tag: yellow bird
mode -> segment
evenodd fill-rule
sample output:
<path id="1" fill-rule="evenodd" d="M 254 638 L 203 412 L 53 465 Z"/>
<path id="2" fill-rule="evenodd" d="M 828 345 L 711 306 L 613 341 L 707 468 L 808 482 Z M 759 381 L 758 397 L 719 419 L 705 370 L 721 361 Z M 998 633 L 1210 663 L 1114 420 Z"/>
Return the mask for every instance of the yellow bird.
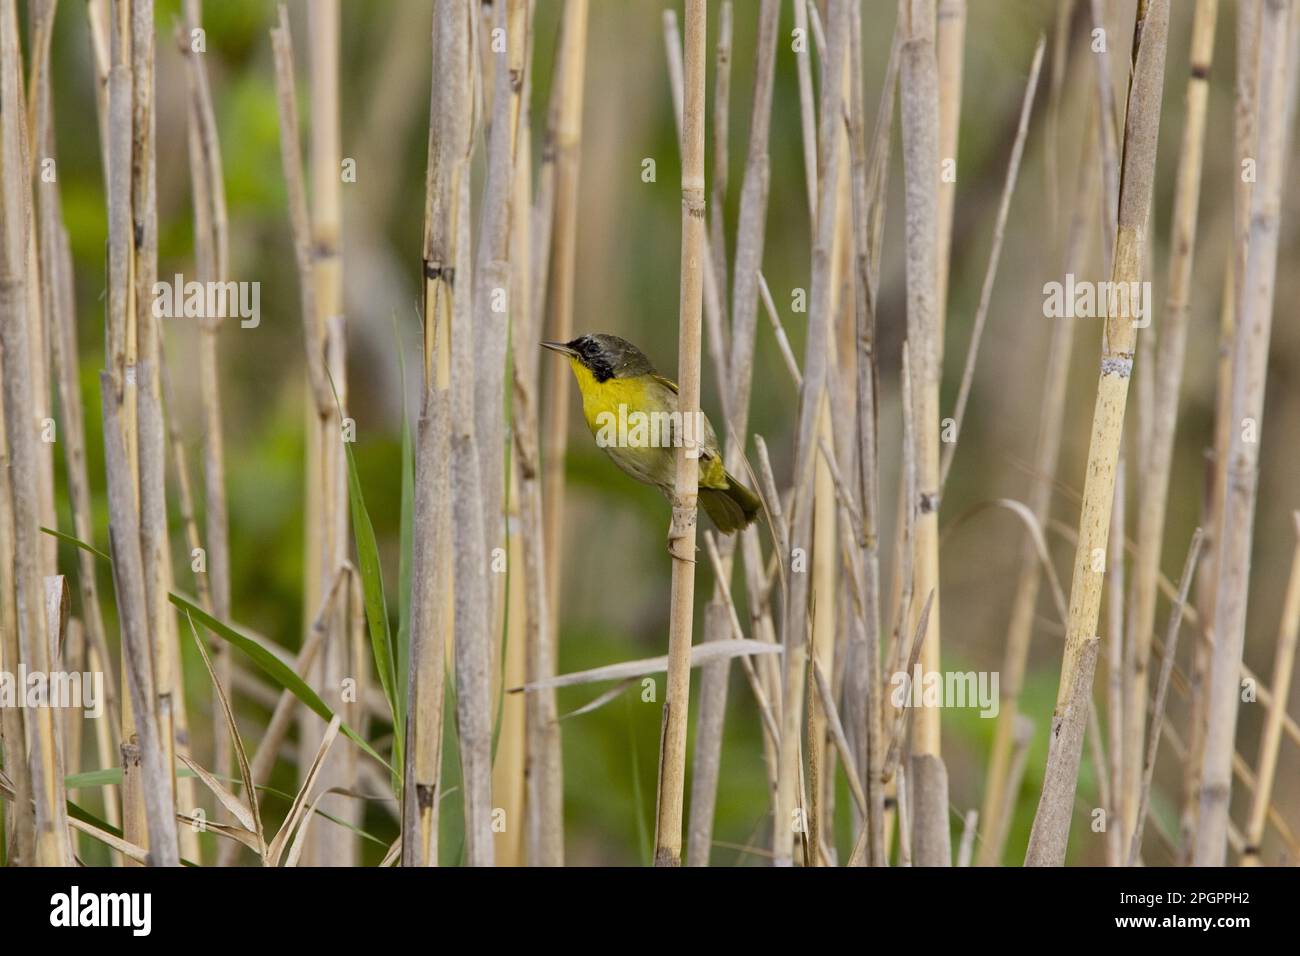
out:
<path id="1" fill-rule="evenodd" d="M 678 385 L 659 374 L 646 356 L 636 346 L 618 336 L 598 333 L 583 335 L 567 343 L 541 342 L 542 346 L 568 357 L 581 395 L 585 419 L 597 442 L 623 472 L 640 481 L 657 486 L 671 501 L 675 483 L 675 447 L 683 441 L 682 436 L 694 437 L 699 453 L 699 502 L 720 532 L 730 534 L 750 524 L 762 506 L 757 495 L 725 470 L 714 430 L 702 412 L 695 421 L 683 421 L 678 413 Z"/>

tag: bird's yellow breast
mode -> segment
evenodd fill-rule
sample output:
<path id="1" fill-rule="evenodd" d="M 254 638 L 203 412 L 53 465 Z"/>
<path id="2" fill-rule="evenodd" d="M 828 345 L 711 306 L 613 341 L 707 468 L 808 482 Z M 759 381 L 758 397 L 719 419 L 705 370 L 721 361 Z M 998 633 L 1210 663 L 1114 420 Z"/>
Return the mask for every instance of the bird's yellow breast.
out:
<path id="1" fill-rule="evenodd" d="M 618 417 L 622 405 L 626 413 L 637 411 L 671 411 L 676 409 L 675 395 L 666 389 L 655 389 L 667 393 L 672 400 L 671 405 L 665 405 L 666 400 L 663 396 L 650 397 L 650 385 L 654 380 L 647 376 L 640 376 L 632 378 L 610 378 L 601 383 L 580 361 L 569 359 L 582 397 L 584 418 L 594 435 L 601 426 L 603 412 Z"/>
<path id="2" fill-rule="evenodd" d="M 600 444 L 602 433 L 608 437 L 615 424 L 635 417 L 633 413 L 672 413 L 678 410 L 678 395 L 663 378 L 650 374 L 623 378 L 610 378 L 600 382 L 579 360 L 569 359 L 582 397 L 584 418 L 590 430 Z M 674 483 L 675 455 L 671 442 L 654 441 L 655 427 L 652 423 L 649 433 L 652 442 L 648 445 L 604 442 L 602 448 L 621 470 L 640 481 L 656 485 L 668 493 Z M 727 488 L 728 481 L 710 428 L 704 438 L 700 456 L 700 486 L 707 488 Z"/>

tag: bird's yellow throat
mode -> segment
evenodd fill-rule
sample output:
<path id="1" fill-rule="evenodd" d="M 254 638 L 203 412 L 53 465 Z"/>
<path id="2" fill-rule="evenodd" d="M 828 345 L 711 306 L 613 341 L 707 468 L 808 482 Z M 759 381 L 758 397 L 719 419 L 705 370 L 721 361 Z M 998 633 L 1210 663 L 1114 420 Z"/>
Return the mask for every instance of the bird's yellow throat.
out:
<path id="1" fill-rule="evenodd" d="M 626 378 L 610 378 L 601 383 L 578 359 L 570 357 L 569 361 L 582 398 L 584 418 L 593 434 L 600 428 L 602 412 L 617 416 L 621 404 L 629 411 L 645 410 L 646 394 L 645 376 Z"/>

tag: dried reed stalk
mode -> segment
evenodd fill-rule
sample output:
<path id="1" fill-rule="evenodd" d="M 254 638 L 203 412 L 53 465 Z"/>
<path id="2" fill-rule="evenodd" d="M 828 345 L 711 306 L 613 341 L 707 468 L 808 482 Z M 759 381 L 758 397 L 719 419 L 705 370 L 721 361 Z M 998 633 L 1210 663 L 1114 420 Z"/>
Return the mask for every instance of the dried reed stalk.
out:
<path id="1" fill-rule="evenodd" d="M 1233 241 L 1229 250 L 1220 310 L 1215 401 L 1214 441 L 1203 500 L 1209 546 L 1198 583 L 1197 609 L 1202 620 L 1213 621 L 1219 572 L 1218 559 L 1231 435 L 1238 426 L 1232 421 L 1233 343 L 1236 336 L 1236 312 L 1246 260 L 1252 182 L 1240 174 L 1233 177 Z M 1241 171 L 1249 158 L 1256 157 L 1256 103 L 1258 92 L 1258 60 L 1260 3 L 1256 0 L 1237 3 L 1235 29 L 1234 128 L 1234 166 Z M 1200 795 L 1207 724 L 1207 693 L 1210 647 L 1199 641 L 1194 653 L 1193 689 L 1180 825 L 1180 864 L 1191 864 L 1200 809 Z"/>
<path id="2" fill-rule="evenodd" d="M 560 42 L 544 154 L 553 154 L 553 210 L 545 327 L 547 340 L 564 342 L 572 338 L 576 258 L 578 184 L 587 39 L 588 0 L 566 0 L 562 17 Z M 545 568 L 548 576 L 547 609 L 550 615 L 548 631 L 554 644 L 557 634 L 565 492 L 564 467 L 567 438 L 570 384 L 565 369 L 555 366 L 548 377 L 542 402 L 543 510 L 545 533 Z M 558 753 L 547 753 L 545 761 L 558 760 Z"/>
<path id="3" fill-rule="evenodd" d="M 512 431 L 523 586 L 523 629 L 524 677 L 527 682 L 553 677 L 556 672 L 550 615 L 547 610 L 547 579 L 544 561 L 543 499 L 538 443 L 539 427 L 538 406 L 540 354 L 534 343 L 540 338 L 541 302 L 535 291 L 536 283 L 544 281 L 548 263 L 537 234 L 550 235 L 540 224 L 546 213 L 532 209 L 531 112 L 528 108 L 532 69 L 524 74 L 524 92 L 518 117 L 514 177 L 514 214 L 519 220 L 512 232 L 512 332 L 513 348 Z M 524 779 L 524 860 L 530 865 L 559 866 L 563 861 L 562 803 L 563 797 L 558 728 L 554 689 L 547 689 L 528 694 L 525 700 Z M 530 65 L 532 37 L 530 33 L 527 55 Z"/>
<path id="4" fill-rule="evenodd" d="M 746 162 L 741 188 L 731 304 L 730 351 L 725 365 L 731 380 L 718 383 L 721 391 L 730 394 L 725 452 L 727 466 L 734 474 L 742 471 L 757 325 L 757 299 L 765 231 L 770 168 L 768 154 L 779 0 L 763 0 L 758 16 L 753 97 Z M 697 731 L 688 843 L 688 865 L 706 865 L 711 842 L 717 778 L 706 773 L 720 750 L 723 721 L 705 720 L 706 714 L 724 711 L 728 663 L 722 662 L 705 672 L 713 676 L 701 679 L 700 727 Z M 710 212 L 712 252 L 716 263 L 714 271 L 725 288 L 725 239 L 723 227 L 725 191 L 726 127 L 722 100 L 724 61 L 730 64 L 730 2 L 724 4 L 714 116 L 714 198 Z M 756 529 L 743 531 L 741 541 L 747 584 L 753 586 L 762 567 Z M 734 539 L 726 537 L 720 545 L 724 575 L 729 572 Z M 756 616 L 758 630 L 772 631 L 770 613 Z M 718 579 L 711 605 L 718 604 L 727 581 Z M 709 634 L 706 610 L 706 641 Z"/>
<path id="5" fill-rule="evenodd" d="M 566 0 L 563 11 L 544 143 L 536 213 L 533 224 L 534 272 L 537 294 L 530 298 L 536 322 L 544 325 L 549 340 L 567 341 L 572 335 L 576 256 L 578 186 L 587 39 L 588 0 Z M 534 449 L 533 459 L 541 480 L 541 506 L 537 517 L 542 523 L 542 554 L 531 559 L 546 577 L 544 601 L 534 600 L 539 625 L 530 629 L 529 673 L 540 679 L 553 675 L 558 648 L 558 612 L 565 490 L 564 471 L 570 385 L 561 368 L 553 368 L 544 387 L 534 385 L 534 395 L 541 394 L 540 428 L 541 450 Z M 535 865 L 561 865 L 563 861 L 563 803 L 561 743 L 553 690 L 531 696 L 526 762 L 530 779 L 538 786 L 528 811 L 530 862 Z"/>
<path id="6" fill-rule="evenodd" d="M 455 301 L 461 191 L 471 148 L 470 12 L 464 0 L 443 0 L 434 9 L 431 112 L 428 149 L 423 257 L 424 382 L 416 448 L 413 526 L 412 530 L 410 648 L 406 775 L 403 789 L 402 858 L 405 866 L 432 866 L 438 864 L 438 820 L 441 786 L 444 691 L 444 662 L 452 580 L 450 475 L 448 465 L 450 426 L 450 323 Z"/>
<path id="7" fill-rule="evenodd" d="M 1258 478 L 1259 446 L 1273 309 L 1285 143 L 1290 3 L 1285 0 L 1265 0 L 1259 22 L 1259 83 L 1257 103 L 1257 178 L 1251 193 L 1247 253 L 1237 306 L 1231 398 L 1231 433 L 1223 494 L 1224 506 L 1217 562 L 1218 579 L 1212 631 L 1216 640 L 1210 666 L 1200 812 L 1193 862 L 1197 865 L 1222 865 L 1225 860 L 1241 663 L 1244 644 L 1251 547 Z"/>
<path id="8" fill-rule="evenodd" d="M 494 28 L 506 31 L 507 55 L 493 54 L 491 118 L 487 130 L 486 180 L 474 269 L 474 317 L 472 345 L 480 367 L 475 379 L 475 414 L 486 550 L 489 557 L 504 545 L 503 502 L 504 498 L 505 396 L 506 355 L 509 342 L 509 239 L 517 102 L 523 81 L 522 72 L 512 75 L 505 3 L 494 6 Z M 489 577 L 490 607 L 499 612 L 503 609 L 504 579 L 500 574 Z M 500 630 L 501 613 L 490 617 L 494 633 Z M 485 69 L 484 83 L 490 82 Z"/>
<path id="9" fill-rule="evenodd" d="M 938 298 L 939 188 L 939 111 L 938 70 L 935 51 L 935 9 L 921 0 L 900 0 L 899 16 L 904 28 L 901 61 L 901 125 L 905 175 L 907 312 L 908 337 L 912 355 L 918 496 L 914 546 L 915 591 L 939 594 L 938 516 L 941 484 L 940 467 L 939 389 L 941 381 L 943 304 Z M 949 865 L 947 794 L 926 794 L 916 803 L 913 829 L 929 833 L 914 845 L 935 855 L 917 859 L 918 865 Z M 913 754 L 939 757 L 940 749 L 940 709 L 924 708 L 915 716 L 912 741 Z M 923 640 L 920 665 L 924 673 L 939 671 L 940 602 L 937 598 Z M 946 774 L 926 774 L 924 779 L 908 779 L 911 785 L 946 783 Z M 942 813 L 928 817 L 925 811 L 942 808 Z"/>
<path id="10" fill-rule="evenodd" d="M 1286 703 L 1288 699 L 1295 662 L 1297 639 L 1300 634 L 1300 541 L 1298 541 L 1285 594 L 1274 661 L 1272 694 L 1273 698 L 1260 739 L 1256 773 L 1256 784 L 1245 834 L 1246 841 L 1241 858 L 1242 865 L 1260 865 L 1260 851 L 1278 764 L 1278 755 Z M 1297 535 L 1300 540 L 1300 513 L 1293 513 Z"/>
<path id="11" fill-rule="evenodd" d="M 794 491 L 790 512 L 789 549 L 782 552 L 782 561 L 790 560 L 789 591 L 782 636 L 784 649 L 780 744 L 773 849 L 775 866 L 792 866 L 795 825 L 803 822 L 799 731 L 803 718 L 807 666 L 809 574 L 795 564 L 799 559 L 806 563 L 812 549 L 813 489 L 815 458 L 818 454 L 815 431 L 827 385 L 831 315 L 831 264 L 839 198 L 838 173 L 841 158 L 837 143 L 842 130 L 842 83 L 829 81 L 822 86 L 819 191 L 811 269 L 812 279 L 809 300 L 809 323 L 793 461 Z M 828 50 L 826 76 L 841 78 L 848 55 L 849 5 L 841 0 L 830 7 L 832 41 Z"/>
<path id="12" fill-rule="evenodd" d="M 967 12 L 965 0 L 938 0 L 936 22 L 936 52 L 939 106 L 938 144 L 940 163 L 953 163 L 953 178 L 941 176 L 938 189 L 938 207 L 937 216 L 938 234 L 936 258 L 938 267 L 936 301 L 939 312 L 939 348 L 942 361 L 946 323 L 950 267 L 953 211 L 956 189 L 956 176 L 961 108 L 963 59 Z"/>
<path id="13" fill-rule="evenodd" d="M 696 538 L 699 436 L 690 433 L 675 451 L 676 468 L 668 546 L 672 561 L 672 579 L 668 668 L 664 701 L 657 798 L 655 850 L 655 866 L 678 866 L 681 862 L 683 809 L 686 768 L 686 736 L 689 701 Z M 678 362 L 679 405 L 683 418 L 700 415 L 700 365 L 703 300 L 703 258 L 705 254 L 705 202 L 704 166 L 707 0 L 687 0 L 684 37 L 684 116 L 682 146 L 682 232 Z"/>
<path id="14" fill-rule="evenodd" d="M 1159 568 L 1182 373 L 1190 313 L 1189 295 L 1196 236 L 1209 74 L 1213 52 L 1218 0 L 1197 0 L 1192 28 L 1190 70 L 1186 91 L 1185 120 L 1176 181 L 1165 311 L 1160 330 L 1154 375 L 1154 390 L 1150 440 L 1146 445 L 1137 520 L 1138 557 L 1133 573 L 1133 631 L 1125 639 L 1133 646 L 1134 668 L 1131 678 L 1131 695 L 1125 706 L 1124 763 L 1123 779 L 1132 785 L 1120 802 L 1124 809 L 1124 833 L 1132 833 L 1141 776 L 1148 693 L 1148 664 L 1156 610 L 1156 575 Z"/>
<path id="15" fill-rule="evenodd" d="M 483 225 L 472 294 L 457 296 L 452 312 L 450 468 L 453 512 L 455 645 L 454 649 L 458 738 L 464 800 L 466 862 L 473 866 L 491 866 L 494 861 L 491 789 L 492 732 L 491 685 L 492 635 L 491 609 L 493 589 L 488 580 L 487 511 L 491 497 L 484 489 L 490 478 L 483 474 L 480 447 L 491 438 L 478 435 L 479 328 L 486 325 L 492 287 L 505 289 L 507 272 L 511 129 L 509 96 L 503 95 L 508 81 L 505 59 L 497 56 L 497 87 L 488 139 L 488 177 L 482 209 Z M 469 215 L 458 215 L 456 275 L 462 280 L 470 276 Z M 469 176 L 460 177 L 460 212 L 469 211 Z M 496 7 L 497 23 L 504 24 L 504 7 Z"/>
<path id="16" fill-rule="evenodd" d="M 137 470 L 135 466 L 137 442 L 134 314 L 131 307 L 131 277 L 133 246 L 132 204 L 132 70 L 130 60 L 129 6 L 121 0 L 113 0 L 108 24 L 109 68 L 107 74 L 107 165 L 105 173 L 108 205 L 108 261 L 105 366 L 112 379 L 113 399 L 122 403 L 117 419 L 122 431 L 124 474 L 115 479 L 127 486 L 122 499 L 138 508 Z M 140 742 L 137 736 L 134 693 L 122 697 L 120 743 L 122 754 L 123 780 L 121 789 L 123 839 L 141 847 L 148 842 L 145 803 L 141 779 Z M 122 654 L 123 685 L 130 683 L 130 664 Z"/>
<path id="17" fill-rule="evenodd" d="M 1203 531 L 1197 527 L 1190 543 L 1179 586 L 1178 597 L 1170 615 L 1161 668 L 1152 705 L 1152 718 L 1148 744 L 1146 750 L 1132 836 L 1129 845 L 1126 860 L 1128 866 L 1137 866 L 1149 806 L 1151 786 L 1164 722 L 1168 687 L 1176 657 L 1177 642 L 1184 609 L 1203 542 Z"/>
<path id="18" fill-rule="evenodd" d="M 531 235 L 531 132 L 532 0 L 509 0 L 507 7 L 507 49 L 510 83 L 513 156 L 510 174 L 510 271 L 509 275 L 510 337 L 515 347 L 511 356 L 512 365 L 517 364 L 519 346 L 527 347 L 535 360 L 541 350 L 532 347 L 530 243 Z M 509 696 L 502 701 L 498 750 L 493 766 L 492 790 L 507 822 L 505 833 L 496 834 L 497 865 L 516 866 L 525 864 L 527 768 L 527 700 Z M 511 570 L 505 602 L 507 632 L 503 660 L 494 677 L 493 699 L 503 692 L 503 686 L 519 685 L 527 680 L 528 610 L 527 541 L 520 509 L 521 483 L 516 461 L 511 461 L 507 476 L 509 509 L 506 523 L 508 566 Z M 510 438 L 513 442 L 514 387 L 512 381 Z"/>
<path id="19" fill-rule="evenodd" d="M 108 482 L 110 551 L 113 561 L 113 576 L 122 635 L 122 653 L 133 718 L 133 736 L 123 738 L 122 749 L 124 764 L 139 774 L 139 797 L 145 809 L 149 859 L 154 865 L 178 866 L 179 856 L 171 771 L 167 764 L 161 723 L 154 709 L 156 702 L 148 634 L 143 565 L 140 548 L 139 519 L 122 424 L 125 397 L 117 389 L 111 372 L 101 372 L 101 396 L 104 419 L 105 467 Z M 124 817 L 133 808 L 124 805 Z"/>
<path id="20" fill-rule="evenodd" d="M 1136 340 L 1132 303 L 1128 301 L 1118 315 L 1107 316 L 1087 466 L 1055 720 L 1064 720 L 1072 712 L 1081 719 L 1082 702 L 1090 700 L 1103 574 L 1095 569 L 1094 552 L 1105 554 L 1115 485 L 1115 474 Z M 1152 0 L 1138 6 L 1129 101 L 1125 124 L 1122 183 L 1112 282 L 1137 283 L 1142 279 L 1142 254 L 1152 197 L 1169 14 L 1167 0 Z M 1027 861 L 1039 865 L 1063 865 L 1076 788 L 1082 733 L 1076 737 L 1053 739 Z"/>
<path id="21" fill-rule="evenodd" d="M 34 202 L 29 194 L 27 270 L 32 279 L 27 285 L 33 391 L 32 416 L 38 422 L 53 421 L 52 397 L 54 372 L 51 367 L 51 338 L 53 334 L 53 320 L 50 314 L 55 266 L 43 252 L 51 223 L 48 213 L 55 189 L 41 188 Z M 27 120 L 24 154 L 30 177 L 34 177 L 40 159 L 52 156 L 46 145 L 52 142 L 53 104 L 50 77 L 51 73 L 50 54 L 56 0 L 34 0 L 29 3 L 30 61 L 30 81 L 26 96 Z M 54 441 L 42 441 L 37 448 L 37 501 L 41 527 L 58 528 L 54 482 Z M 38 545 L 40 570 L 43 577 L 56 574 L 57 540 L 50 536 L 42 536 Z M 29 188 L 35 180 L 28 178 Z"/>
<path id="22" fill-rule="evenodd" d="M 884 199 L 900 53 L 901 33 L 896 25 L 869 154 L 866 145 L 861 13 L 855 4 L 852 15 L 850 63 L 849 146 L 852 175 L 854 239 L 855 374 L 857 443 L 857 495 L 860 519 L 855 525 L 859 555 L 855 574 L 861 611 L 847 642 L 843 678 L 844 705 L 856 763 L 866 799 L 866 810 L 861 816 L 863 852 L 850 857 L 875 866 L 886 865 L 883 771 L 883 688 L 880 664 L 880 569 L 878 531 L 879 481 L 876 310 L 884 219 Z"/>
<path id="23" fill-rule="evenodd" d="M 280 6 L 278 26 L 272 30 L 280 120 L 281 150 L 300 280 L 308 374 L 305 518 L 304 633 L 310 627 L 309 610 L 318 606 L 337 568 L 346 560 L 348 511 L 342 421 L 347 402 L 339 246 L 341 203 L 338 86 L 339 7 L 336 0 L 326 0 L 310 7 L 311 191 L 310 213 L 300 152 L 291 36 L 286 8 Z M 355 676 L 342 608 L 337 610 L 310 681 L 319 686 L 338 687 L 345 676 Z M 324 827 L 313 830 L 305 851 L 305 861 L 313 865 L 349 865 L 355 856 L 354 840 Z M 305 773 L 319 753 L 322 733 L 315 715 L 304 713 L 300 722 L 300 771 Z M 350 787 L 343 754 L 326 754 L 322 788 Z M 325 808 L 349 823 L 356 818 L 353 802 L 331 797 Z"/>
<path id="24" fill-rule="evenodd" d="M 194 52 L 189 43 L 183 45 L 189 86 L 187 125 L 195 223 L 195 268 L 198 281 L 226 281 L 229 267 L 228 227 L 221 153 L 205 57 Z M 230 561 L 226 496 L 222 409 L 220 396 L 217 334 L 220 327 L 219 317 L 209 317 L 199 328 L 199 376 L 203 421 L 204 552 L 207 572 L 204 576 L 214 616 L 221 620 L 231 620 Z M 213 771 L 219 777 L 231 777 L 233 753 L 224 716 L 216 712 L 213 725 L 214 752 Z M 213 648 L 214 669 L 222 686 L 231 687 L 231 652 L 222 644 Z M 186 0 L 184 7 L 185 35 L 201 28 L 201 0 Z"/>
<path id="25" fill-rule="evenodd" d="M 811 39 L 809 35 L 808 0 L 793 0 L 794 21 L 796 34 L 801 37 L 802 46 L 796 50 L 796 65 L 800 111 L 802 151 L 809 216 L 814 232 L 818 203 L 818 167 L 816 118 L 811 68 Z"/>
<path id="26" fill-rule="evenodd" d="M 156 186 L 155 33 L 152 0 L 135 0 L 131 6 L 132 88 L 132 206 L 134 246 L 134 310 L 137 351 L 136 375 L 137 393 L 136 420 L 141 549 L 153 667 L 155 707 L 164 754 L 175 792 L 174 758 L 178 740 L 188 739 L 175 612 L 167 598 L 173 582 L 166 496 L 167 441 L 161 381 L 162 327 L 154 311 L 154 285 L 157 279 L 158 235 Z M 185 838 L 187 851 L 197 849 L 196 835 L 190 829 Z M 193 787 L 187 783 L 188 807 L 193 806 Z"/>
<path id="27" fill-rule="evenodd" d="M 1021 693 L 1041 581 L 1041 565 L 1032 542 L 1026 539 L 1021 547 L 1020 568 L 1009 622 L 999 691 L 1000 701 L 980 818 L 983 837 L 976 859 L 979 866 L 995 866 L 1001 862 L 1010 821 L 1004 814 L 1015 806 L 1008 798 L 1013 747 L 1018 720 L 1018 700 Z M 1035 441 L 1034 474 L 1038 477 L 1029 489 L 1028 504 L 1037 523 L 1045 526 L 1051 506 L 1052 484 L 1044 477 L 1055 474 L 1059 457 L 1070 366 L 1075 335 L 1075 318 L 1063 315 L 1053 326 L 1043 381 L 1044 392 Z M 1096 215 L 1100 178 L 1097 164 L 1085 160 L 1079 164 L 1076 197 L 1061 262 L 1063 272 L 1082 272 L 1086 262 L 1086 249 Z M 1098 138 L 1098 109 L 1091 107 L 1085 133 L 1083 155 L 1089 156 Z"/>
<path id="28" fill-rule="evenodd" d="M 49 673 L 51 660 L 43 612 L 42 556 L 47 549 L 40 532 L 40 421 L 36 416 L 33 327 L 39 322 L 39 313 L 33 313 L 28 256 L 31 236 L 31 196 L 26 153 L 21 58 L 16 10 L 12 0 L 5 0 L 0 7 L 0 166 L 3 219 L 0 241 L 0 342 L 7 490 L 0 507 L 4 512 L 1 561 L 13 568 L 3 579 L 3 603 L 12 609 L 1 620 L 8 634 L 17 634 L 15 660 L 31 671 Z M 52 708 L 43 707 L 28 711 L 19 722 L 8 723 L 6 733 L 6 767 L 26 763 L 15 775 L 23 782 L 22 795 L 35 801 L 34 817 L 27 819 L 24 802 L 13 823 L 22 831 L 31 818 L 30 837 L 19 838 L 19 861 L 42 866 L 70 866 L 72 859 L 67 824 L 58 720 Z M 6 658 L 15 650 L 11 639 Z"/>

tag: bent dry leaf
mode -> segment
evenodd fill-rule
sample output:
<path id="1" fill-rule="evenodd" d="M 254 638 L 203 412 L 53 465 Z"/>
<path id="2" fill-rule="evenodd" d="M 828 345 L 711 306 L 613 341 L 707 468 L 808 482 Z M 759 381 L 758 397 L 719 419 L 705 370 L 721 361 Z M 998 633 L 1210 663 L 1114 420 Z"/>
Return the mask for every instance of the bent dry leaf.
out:
<path id="1" fill-rule="evenodd" d="M 657 657 L 608 665 L 584 671 L 569 673 L 511 688 L 509 693 L 530 692 L 551 688 L 614 680 L 621 680 L 666 671 L 669 658 L 665 655 Z M 691 647 L 690 667 L 697 667 L 704 663 L 741 656 L 778 653 L 782 652 L 782 646 L 752 639 L 713 642 Z"/>

